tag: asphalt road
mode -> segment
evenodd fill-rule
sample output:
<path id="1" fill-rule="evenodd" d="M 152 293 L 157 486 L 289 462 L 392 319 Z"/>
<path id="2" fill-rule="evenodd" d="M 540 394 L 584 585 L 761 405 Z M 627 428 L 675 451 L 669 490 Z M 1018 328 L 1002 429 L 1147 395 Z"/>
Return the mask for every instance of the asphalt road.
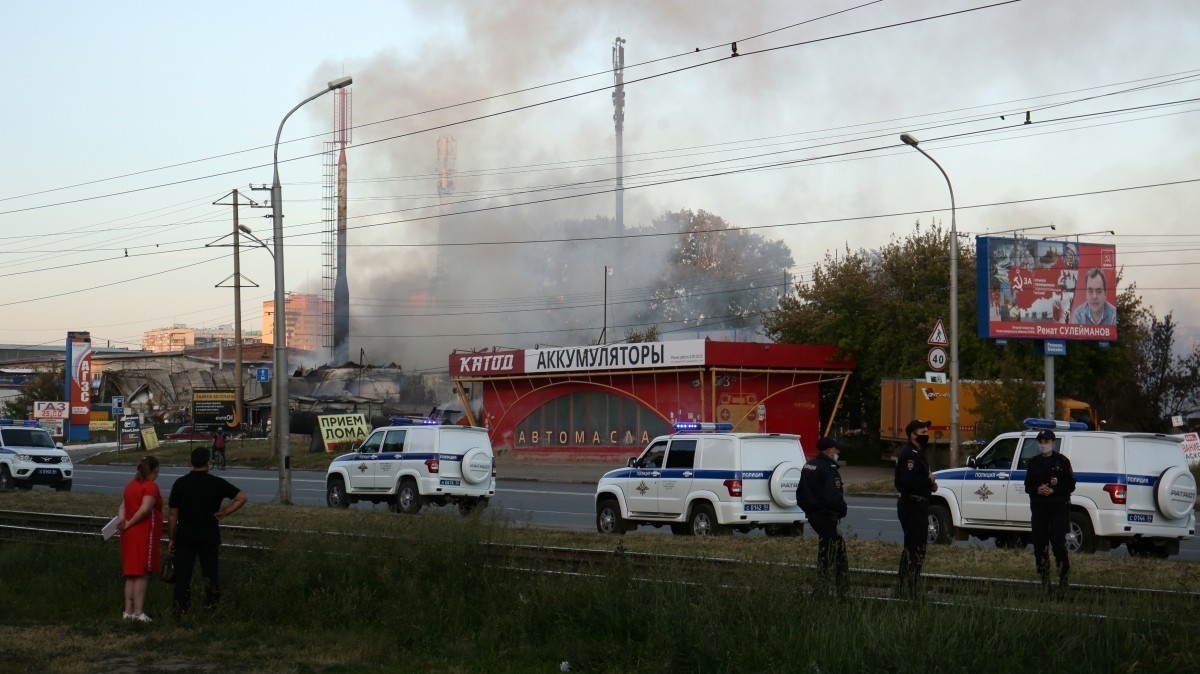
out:
<path id="1" fill-rule="evenodd" d="M 594 485 L 564 482 L 498 479 L 497 494 L 488 508 L 519 525 L 573 531 L 595 532 Z M 893 499 L 873 497 L 848 497 L 849 515 L 841 522 L 841 532 L 849 539 L 867 540 L 900 543 L 902 539 Z M 73 490 L 83 492 L 112 494 L 117 497 L 134 472 L 129 466 L 94 466 L 77 464 Z M 247 493 L 250 502 L 268 503 L 277 501 L 278 477 L 277 472 L 255 469 L 231 469 L 215 472 Z M 293 501 L 299 506 L 325 507 L 324 471 L 292 471 Z M 1180 554 L 1170 559 L 1193 562 L 1200 561 L 1200 537 L 1181 542 Z M 176 478 L 187 472 L 183 467 L 162 467 L 158 483 L 166 495 Z M 669 529 L 643 526 L 630 535 L 668 534 Z M 965 542 L 954 542 L 958 546 L 989 547 L 994 543 L 972 539 Z M 354 506 L 361 509 L 387 510 L 387 505 L 359 503 Z M 1124 547 L 1101 554 L 1127 555 Z M 760 530 L 748 535 L 763 535 Z M 814 535 L 806 529 L 806 536 Z"/>

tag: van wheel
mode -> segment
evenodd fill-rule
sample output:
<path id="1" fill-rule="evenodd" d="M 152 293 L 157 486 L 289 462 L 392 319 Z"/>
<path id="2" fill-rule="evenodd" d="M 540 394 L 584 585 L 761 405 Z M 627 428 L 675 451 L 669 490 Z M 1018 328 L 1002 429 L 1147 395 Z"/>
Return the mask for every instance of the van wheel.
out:
<path id="1" fill-rule="evenodd" d="M 944 505 L 930 505 L 928 519 L 928 542 L 932 544 L 947 545 L 952 542 L 953 534 L 953 528 L 951 516 L 949 511 Z"/>
<path id="2" fill-rule="evenodd" d="M 350 506 L 349 498 L 346 492 L 344 481 L 339 477 L 332 477 L 327 484 L 327 506 L 337 508 L 346 508 Z"/>
<path id="3" fill-rule="evenodd" d="M 619 505 L 614 498 L 605 498 L 597 504 L 596 525 L 599 533 L 613 535 L 624 535 L 630 527 L 621 516 Z"/>
<path id="4" fill-rule="evenodd" d="M 410 478 L 405 478 L 401 482 L 397 491 L 396 500 L 398 512 L 405 514 L 417 514 L 426 503 L 426 499 L 420 495 L 416 482 Z"/>
<path id="5" fill-rule="evenodd" d="M 1090 519 L 1086 513 L 1077 511 L 1072 511 L 1069 516 L 1068 536 L 1066 542 L 1066 546 L 1069 553 L 1085 553 L 1090 554 L 1095 552 L 1097 547 L 1097 540 Z"/>
<path id="6" fill-rule="evenodd" d="M 731 528 L 718 523 L 713 507 L 707 503 L 699 503 L 694 506 L 688 521 L 688 525 L 692 534 L 696 536 L 722 536 L 731 534 Z"/>

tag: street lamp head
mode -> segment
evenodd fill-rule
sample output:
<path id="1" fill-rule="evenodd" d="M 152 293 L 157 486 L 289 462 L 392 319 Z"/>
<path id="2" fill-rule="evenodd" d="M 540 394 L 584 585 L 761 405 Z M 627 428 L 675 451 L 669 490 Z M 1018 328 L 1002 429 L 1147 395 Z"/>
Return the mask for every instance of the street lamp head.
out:
<path id="1" fill-rule="evenodd" d="M 914 147 L 918 146 L 919 142 L 914 136 L 908 133 L 903 133 L 900 137 L 903 143 Z"/>
<path id="2" fill-rule="evenodd" d="M 341 78 L 335 79 L 328 82 L 328 90 L 333 90 L 343 88 L 352 84 L 353 80 L 351 76 L 347 76 Z"/>
<path id="3" fill-rule="evenodd" d="M 247 234 L 252 234 L 252 231 L 250 227 L 244 224 L 239 224 L 238 229 L 243 232 Z"/>

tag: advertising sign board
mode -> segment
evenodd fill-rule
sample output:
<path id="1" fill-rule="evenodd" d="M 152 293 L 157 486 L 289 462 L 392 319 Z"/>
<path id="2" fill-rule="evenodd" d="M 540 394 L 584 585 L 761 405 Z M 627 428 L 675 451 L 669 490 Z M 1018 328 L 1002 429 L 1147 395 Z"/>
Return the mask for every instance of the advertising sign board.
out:
<path id="1" fill-rule="evenodd" d="M 198 388 L 193 390 L 193 425 L 197 430 L 211 433 L 223 426 L 235 426 L 235 409 L 236 393 L 234 389 L 214 388 Z"/>
<path id="2" fill-rule="evenodd" d="M 1182 445 L 1186 459 L 1190 466 L 1200 463 L 1200 436 L 1196 433 L 1186 433 Z"/>
<path id="3" fill-rule="evenodd" d="M 89 428 L 91 404 L 92 352 L 90 332 L 68 332 L 66 347 L 65 389 L 69 405 L 70 440 L 89 440 Z"/>
<path id="4" fill-rule="evenodd" d="M 120 434 L 119 443 L 125 445 L 138 445 L 140 436 L 140 424 L 138 416 L 125 416 L 120 421 Z"/>
<path id="5" fill-rule="evenodd" d="M 34 419 L 56 419 L 60 420 L 68 418 L 69 413 L 68 403 L 64 401 L 35 401 L 34 406 L 33 415 Z"/>
<path id="6" fill-rule="evenodd" d="M 39 425 L 49 433 L 53 438 L 62 438 L 64 430 L 64 424 L 63 419 L 60 418 L 56 419 L 39 419 Z"/>
<path id="7" fill-rule="evenodd" d="M 1030 339 L 1115 341 L 1117 337 L 1115 246 L 1073 241 L 1053 241 L 1016 238 L 978 237 L 977 242 L 978 293 L 977 302 L 979 336 L 985 338 L 1019 338 Z"/>
<path id="8" fill-rule="evenodd" d="M 317 418 L 322 437 L 322 441 L 327 452 L 331 452 L 339 445 L 351 445 L 360 443 L 368 437 L 370 429 L 365 414 L 357 413 L 358 414 L 320 415 Z"/>

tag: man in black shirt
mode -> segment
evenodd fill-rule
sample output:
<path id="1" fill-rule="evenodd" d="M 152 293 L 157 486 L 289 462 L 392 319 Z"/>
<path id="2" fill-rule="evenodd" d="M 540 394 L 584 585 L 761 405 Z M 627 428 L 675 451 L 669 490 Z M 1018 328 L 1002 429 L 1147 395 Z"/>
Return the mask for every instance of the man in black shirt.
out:
<path id="1" fill-rule="evenodd" d="M 174 592 L 174 610 L 178 616 L 186 613 L 190 605 L 190 587 L 195 561 L 199 560 L 206 587 L 206 608 L 215 607 L 220 595 L 218 560 L 220 541 L 219 523 L 227 516 L 241 508 L 247 501 L 246 494 L 227 481 L 209 473 L 210 457 L 208 448 L 198 447 L 192 451 L 191 460 L 193 471 L 177 479 L 171 489 L 168 503 L 169 511 L 168 521 L 169 551 L 176 555 L 176 578 Z"/>
<path id="2" fill-rule="evenodd" d="M 818 558 L 818 573 L 821 583 L 827 583 L 833 570 L 834 587 L 839 597 L 845 593 L 848 568 L 844 539 L 838 532 L 838 522 L 848 514 L 843 492 L 843 485 L 837 463 L 839 446 L 831 437 L 821 437 L 817 442 L 818 455 L 804 465 L 797 494 L 799 504 L 806 514 L 809 524 L 819 537 Z"/>
<path id="3" fill-rule="evenodd" d="M 927 548 L 929 520 L 929 502 L 932 491 L 938 487 L 924 454 L 929 439 L 928 432 L 931 421 L 913 420 L 906 427 L 908 442 L 897 457 L 894 484 L 899 496 L 897 507 L 898 517 L 903 529 L 903 539 L 904 549 L 901 556 L 898 577 L 897 597 L 915 598 L 920 574 Z"/>
<path id="4" fill-rule="evenodd" d="M 1030 500 L 1032 538 L 1036 567 L 1045 592 L 1049 593 L 1050 588 L 1048 544 L 1052 548 L 1059 577 L 1059 591 L 1065 593 L 1069 587 L 1069 562 L 1065 541 L 1069 524 L 1070 494 L 1076 489 L 1076 482 L 1070 460 L 1066 456 L 1054 451 L 1056 438 L 1052 431 L 1044 430 L 1037 435 L 1040 453 L 1029 460 L 1024 485 Z"/>

